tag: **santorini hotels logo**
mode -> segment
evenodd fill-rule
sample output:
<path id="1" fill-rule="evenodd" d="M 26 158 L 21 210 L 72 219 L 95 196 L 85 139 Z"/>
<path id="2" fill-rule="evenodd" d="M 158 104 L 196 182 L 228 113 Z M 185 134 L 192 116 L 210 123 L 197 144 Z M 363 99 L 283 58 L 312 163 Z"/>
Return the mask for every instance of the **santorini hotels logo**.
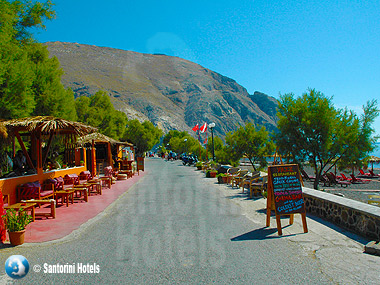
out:
<path id="1" fill-rule="evenodd" d="M 12 255 L 6 260 L 5 265 L 5 270 L 8 276 L 9 276 L 14 279 L 20 279 L 24 277 L 28 274 L 29 270 L 29 263 L 27 259 L 24 256 L 20 255 Z"/>

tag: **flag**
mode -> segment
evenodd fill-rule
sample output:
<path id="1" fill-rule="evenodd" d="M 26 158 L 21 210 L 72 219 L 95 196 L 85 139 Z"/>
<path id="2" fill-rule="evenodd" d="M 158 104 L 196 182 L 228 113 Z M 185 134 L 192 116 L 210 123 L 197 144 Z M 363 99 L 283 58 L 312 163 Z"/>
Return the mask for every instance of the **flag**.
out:
<path id="1" fill-rule="evenodd" d="M 201 133 L 204 133 L 207 129 L 207 123 L 206 123 L 203 125 L 202 126 L 200 129 Z"/>
<path id="2" fill-rule="evenodd" d="M 209 138 L 206 137 L 203 144 L 207 144 L 207 139 Z"/>
<path id="3" fill-rule="evenodd" d="M 198 129 L 199 131 L 199 124 L 195 124 L 197 125 L 193 127 L 192 130 L 196 132 Z"/>

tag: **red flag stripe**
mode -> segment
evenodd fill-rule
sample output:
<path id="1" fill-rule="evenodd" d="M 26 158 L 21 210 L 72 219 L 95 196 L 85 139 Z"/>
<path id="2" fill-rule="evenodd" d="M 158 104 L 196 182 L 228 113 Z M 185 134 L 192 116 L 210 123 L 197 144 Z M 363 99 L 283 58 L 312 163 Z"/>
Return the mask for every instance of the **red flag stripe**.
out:
<path id="1" fill-rule="evenodd" d="M 207 129 L 207 123 L 206 123 L 203 125 L 202 126 L 200 129 L 201 133 L 204 133 Z"/>

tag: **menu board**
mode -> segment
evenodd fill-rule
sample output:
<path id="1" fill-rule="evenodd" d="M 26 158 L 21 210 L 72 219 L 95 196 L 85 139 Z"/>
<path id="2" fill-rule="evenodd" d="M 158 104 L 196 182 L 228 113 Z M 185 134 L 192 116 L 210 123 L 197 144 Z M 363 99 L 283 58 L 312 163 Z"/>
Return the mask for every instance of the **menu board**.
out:
<path id="1" fill-rule="evenodd" d="M 294 164 L 288 165 L 281 165 L 271 166 L 268 168 L 269 182 L 273 191 L 273 196 L 275 208 L 276 215 L 285 215 L 297 213 L 305 213 L 305 206 L 303 197 L 299 171 L 298 165 Z"/>
<path id="2" fill-rule="evenodd" d="M 137 157 L 137 168 L 138 172 L 140 170 L 144 171 L 144 158 L 142 157 Z"/>

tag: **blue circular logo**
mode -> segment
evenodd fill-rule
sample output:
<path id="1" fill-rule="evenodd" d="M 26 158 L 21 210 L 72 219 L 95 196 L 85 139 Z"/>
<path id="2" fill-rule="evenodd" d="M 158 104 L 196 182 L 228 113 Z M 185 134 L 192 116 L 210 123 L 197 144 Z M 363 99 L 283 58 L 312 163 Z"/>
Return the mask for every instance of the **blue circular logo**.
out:
<path id="1" fill-rule="evenodd" d="M 27 259 L 24 256 L 20 255 L 12 255 L 6 260 L 5 265 L 5 270 L 8 275 L 9 276 L 14 279 L 20 279 L 26 276 L 29 271 L 29 263 Z"/>

